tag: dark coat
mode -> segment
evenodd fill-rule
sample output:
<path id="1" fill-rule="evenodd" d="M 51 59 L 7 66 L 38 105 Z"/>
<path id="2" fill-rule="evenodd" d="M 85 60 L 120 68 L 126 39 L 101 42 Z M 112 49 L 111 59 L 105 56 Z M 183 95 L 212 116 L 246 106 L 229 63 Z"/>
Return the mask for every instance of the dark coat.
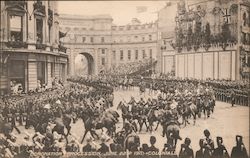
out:
<path id="1" fill-rule="evenodd" d="M 154 152 L 152 151 L 156 152 L 159 152 L 159 149 L 152 145 L 152 147 L 151 145 L 148 149 L 148 151 Z"/>
<path id="2" fill-rule="evenodd" d="M 208 150 L 203 151 L 203 149 L 201 149 L 197 151 L 195 157 L 196 158 L 212 158 L 212 156 Z"/>
<path id="3" fill-rule="evenodd" d="M 98 152 L 102 153 L 106 153 L 109 152 L 109 148 L 105 143 L 101 143 L 100 146 L 101 146 L 98 150 Z"/>
<path id="4" fill-rule="evenodd" d="M 92 152 L 96 150 L 90 145 L 90 144 L 86 144 L 82 149 L 82 152 Z"/>
<path id="5" fill-rule="evenodd" d="M 220 146 L 214 150 L 213 157 L 216 158 L 229 158 L 229 155 L 225 147 L 224 146 Z"/>
<path id="6" fill-rule="evenodd" d="M 238 146 L 234 146 L 236 147 L 233 147 L 231 154 L 231 158 L 248 158 L 248 155 L 245 147 L 243 146 L 244 147 Z"/>

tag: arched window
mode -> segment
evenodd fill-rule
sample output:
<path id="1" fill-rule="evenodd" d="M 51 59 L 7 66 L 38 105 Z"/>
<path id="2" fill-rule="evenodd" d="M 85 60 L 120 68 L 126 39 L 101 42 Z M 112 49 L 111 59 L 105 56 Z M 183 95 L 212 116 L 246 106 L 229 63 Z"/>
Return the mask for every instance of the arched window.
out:
<path id="1" fill-rule="evenodd" d="M 246 13 L 244 11 L 243 16 L 243 26 L 246 26 L 247 20 Z"/>

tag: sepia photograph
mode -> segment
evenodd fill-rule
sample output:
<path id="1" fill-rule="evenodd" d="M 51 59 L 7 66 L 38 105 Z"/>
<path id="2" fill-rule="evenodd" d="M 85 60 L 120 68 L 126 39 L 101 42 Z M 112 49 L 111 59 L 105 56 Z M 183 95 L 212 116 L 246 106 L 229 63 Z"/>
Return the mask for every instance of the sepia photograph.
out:
<path id="1" fill-rule="evenodd" d="M 250 0 L 100 0 L 0 0 L 0 158 L 186 158 L 250 158 L 250 147 L 249 127 L 250 103 Z"/>

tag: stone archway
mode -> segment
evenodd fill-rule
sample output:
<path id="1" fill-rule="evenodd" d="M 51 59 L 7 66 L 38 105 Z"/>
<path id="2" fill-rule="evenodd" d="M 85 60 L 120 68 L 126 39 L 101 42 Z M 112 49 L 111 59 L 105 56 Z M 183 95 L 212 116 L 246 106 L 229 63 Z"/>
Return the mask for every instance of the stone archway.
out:
<path id="1" fill-rule="evenodd" d="M 86 52 L 81 52 L 83 53 L 79 53 L 75 58 L 75 73 L 78 75 L 92 75 L 96 72 L 95 71 L 94 59 L 92 55 Z"/>

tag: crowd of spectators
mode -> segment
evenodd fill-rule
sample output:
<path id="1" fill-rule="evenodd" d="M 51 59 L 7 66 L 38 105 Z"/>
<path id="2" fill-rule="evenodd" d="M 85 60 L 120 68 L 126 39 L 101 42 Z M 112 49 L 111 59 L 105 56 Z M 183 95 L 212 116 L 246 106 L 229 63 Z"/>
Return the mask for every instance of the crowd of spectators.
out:
<path id="1" fill-rule="evenodd" d="M 0 134 L 0 157 L 12 158 L 13 157 L 20 157 L 24 158 L 41 156 L 42 157 L 52 157 L 56 156 L 61 157 L 67 155 L 70 157 L 78 155 L 85 156 L 90 155 L 94 156 L 107 155 L 113 155 L 116 157 L 127 155 L 129 157 L 148 157 L 152 156 L 156 158 L 164 155 L 165 157 L 178 158 L 248 158 L 248 154 L 243 142 L 243 137 L 239 135 L 236 135 L 236 145 L 229 151 L 223 142 L 223 138 L 218 136 L 216 138 L 216 145 L 210 135 L 210 132 L 206 129 L 204 132 L 204 138 L 199 139 L 199 150 L 195 151 L 192 148 L 192 140 L 186 136 L 183 143 L 180 145 L 180 149 L 178 153 L 172 153 L 169 149 L 168 144 L 164 144 L 164 146 L 160 149 L 156 147 L 157 140 L 155 136 L 150 136 L 149 142 L 147 143 L 140 144 L 140 141 L 135 145 L 128 150 L 126 152 L 123 147 L 118 145 L 106 137 L 102 136 L 99 143 L 91 137 L 88 137 L 86 142 L 82 146 L 76 139 L 72 139 L 69 144 L 64 144 L 64 142 L 59 139 L 56 143 L 57 148 L 53 151 L 48 154 L 39 152 L 36 152 L 40 150 L 38 150 L 35 143 L 30 142 L 31 138 L 34 142 L 38 139 L 44 139 L 43 135 L 36 134 L 32 138 L 27 134 L 24 138 L 23 143 L 18 147 L 15 142 L 8 140 L 4 136 Z"/>
<path id="2" fill-rule="evenodd" d="M 156 60 L 150 59 L 146 59 L 142 60 L 128 63 L 123 63 L 119 65 L 116 67 L 114 67 L 110 70 L 106 72 L 105 73 L 105 74 L 110 75 L 127 75 L 138 72 L 138 71 L 142 71 L 147 69 L 150 68 L 155 61 Z"/>

